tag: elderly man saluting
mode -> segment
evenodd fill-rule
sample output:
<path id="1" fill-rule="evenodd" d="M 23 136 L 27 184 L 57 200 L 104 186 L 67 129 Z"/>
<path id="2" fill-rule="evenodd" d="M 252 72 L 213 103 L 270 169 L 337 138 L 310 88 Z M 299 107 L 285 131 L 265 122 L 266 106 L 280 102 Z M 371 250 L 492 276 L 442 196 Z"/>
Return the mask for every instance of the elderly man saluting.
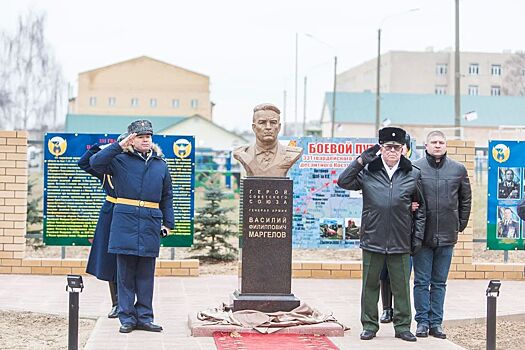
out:
<path id="1" fill-rule="evenodd" d="M 128 333 L 136 329 L 157 332 L 162 331 L 162 327 L 153 323 L 154 318 L 152 305 L 154 281 L 155 261 L 159 254 L 161 232 L 167 233 L 174 225 L 172 184 L 167 165 L 158 146 L 152 143 L 153 128 L 148 120 L 136 120 L 128 126 L 128 136 L 121 141 L 114 143 L 91 157 L 90 163 L 93 170 L 112 176 L 117 199 L 113 212 L 108 252 L 117 255 L 117 272 L 119 319 L 121 323 L 120 333 Z"/>
<path id="2" fill-rule="evenodd" d="M 406 133 L 402 128 L 386 127 L 379 131 L 379 144 L 368 149 L 349 165 L 338 179 L 338 186 L 348 190 L 362 190 L 363 202 L 360 242 L 363 254 L 363 266 L 361 308 L 361 321 L 363 328 L 360 338 L 365 341 L 374 338 L 379 328 L 378 317 L 379 283 L 381 271 L 385 260 L 390 274 L 391 287 L 394 300 L 394 311 L 393 320 L 396 337 L 408 341 L 417 341 L 416 337 L 410 332 L 411 312 L 409 279 L 410 273 L 410 254 L 420 249 L 424 235 L 426 210 L 421 189 L 421 177 L 419 169 L 413 166 L 409 160 L 402 156 L 402 147 L 405 142 Z M 419 202 L 419 208 L 412 212 L 411 206 L 412 202 Z M 380 157 L 377 156 L 378 151 L 382 151 Z"/>

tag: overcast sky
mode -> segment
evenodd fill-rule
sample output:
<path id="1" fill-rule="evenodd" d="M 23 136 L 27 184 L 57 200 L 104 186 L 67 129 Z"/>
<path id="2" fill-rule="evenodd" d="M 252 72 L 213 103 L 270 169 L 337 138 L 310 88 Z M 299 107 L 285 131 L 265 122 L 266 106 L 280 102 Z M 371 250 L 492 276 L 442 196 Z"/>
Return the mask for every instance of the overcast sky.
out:
<path id="1" fill-rule="evenodd" d="M 283 108 L 283 91 L 287 90 L 286 119 L 292 122 L 295 118 L 295 36 L 299 32 L 299 92 L 297 116 L 301 122 L 303 114 L 303 81 L 306 73 L 308 79 L 307 120 L 319 120 L 325 91 L 331 91 L 333 82 L 333 56 L 338 55 L 338 73 L 376 56 L 377 48 L 377 29 L 385 17 L 392 16 L 382 23 L 382 52 L 393 50 L 424 50 L 429 47 L 439 50 L 454 46 L 454 0 L 336 0 L 312 1 L 266 0 L 262 1 L 238 0 L 83 0 L 1 0 L 0 5 L 0 29 L 12 29 L 18 15 L 29 8 L 34 7 L 47 13 L 47 38 L 64 70 L 67 80 L 76 85 L 78 73 L 135 57 L 145 55 L 207 75 L 211 78 L 211 100 L 215 102 L 214 121 L 230 129 L 250 129 L 252 107 L 261 102 L 271 102 Z M 495 52 L 524 50 L 525 20 L 525 0 L 460 0 L 461 29 L 461 49 L 467 51 Z M 420 8 L 417 12 L 398 14 L 413 8 Z M 307 37 L 306 32 L 317 38 Z"/>

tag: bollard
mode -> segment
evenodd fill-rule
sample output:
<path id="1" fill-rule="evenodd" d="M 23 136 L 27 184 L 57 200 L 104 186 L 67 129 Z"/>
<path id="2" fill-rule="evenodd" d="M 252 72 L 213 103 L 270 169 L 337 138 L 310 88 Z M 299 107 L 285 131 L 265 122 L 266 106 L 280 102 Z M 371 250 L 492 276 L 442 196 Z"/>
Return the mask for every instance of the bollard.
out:
<path id="1" fill-rule="evenodd" d="M 67 282 L 66 289 L 69 293 L 69 318 L 68 341 L 68 350 L 78 350 L 78 333 L 79 311 L 79 292 L 83 292 L 82 291 L 84 287 L 81 275 L 67 275 Z"/>
<path id="2" fill-rule="evenodd" d="M 496 350 L 496 315 L 497 297 L 499 296 L 499 292 L 501 284 L 500 280 L 491 280 L 486 291 L 487 301 L 487 311 L 486 334 L 486 350 Z"/>

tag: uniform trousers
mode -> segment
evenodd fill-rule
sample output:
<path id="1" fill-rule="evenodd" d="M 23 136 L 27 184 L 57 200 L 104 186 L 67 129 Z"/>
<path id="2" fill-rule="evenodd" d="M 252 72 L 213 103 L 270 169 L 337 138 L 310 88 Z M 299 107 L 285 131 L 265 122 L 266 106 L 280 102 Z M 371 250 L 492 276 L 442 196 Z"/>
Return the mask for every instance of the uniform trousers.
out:
<path id="1" fill-rule="evenodd" d="M 381 254 L 363 250 L 363 270 L 362 283 L 361 306 L 361 322 L 364 330 L 376 332 L 379 330 L 378 315 L 378 306 L 380 286 L 380 277 L 383 266 L 386 261 L 390 277 L 391 290 L 394 298 L 394 307 L 393 322 L 396 334 L 410 330 L 411 318 L 410 285 L 409 286 L 410 270 L 410 254 Z"/>
<path id="2" fill-rule="evenodd" d="M 122 325 L 130 325 L 145 324 L 153 321 L 154 316 L 152 304 L 154 285 L 154 277 L 156 257 L 144 257 L 131 255 L 117 254 L 117 272 L 119 319 Z"/>

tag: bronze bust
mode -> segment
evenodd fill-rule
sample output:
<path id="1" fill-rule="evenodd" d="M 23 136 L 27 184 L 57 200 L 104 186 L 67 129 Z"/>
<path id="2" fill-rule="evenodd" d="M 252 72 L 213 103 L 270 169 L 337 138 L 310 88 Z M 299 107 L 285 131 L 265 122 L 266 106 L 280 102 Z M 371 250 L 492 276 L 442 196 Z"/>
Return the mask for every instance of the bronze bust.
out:
<path id="1" fill-rule="evenodd" d="M 293 164 L 299 159 L 303 152 L 302 148 L 287 146 L 280 144 L 277 138 L 281 128 L 280 117 L 280 111 L 274 104 L 258 104 L 254 109 L 252 124 L 252 129 L 256 137 L 256 143 L 251 145 L 244 145 L 235 149 L 233 155 L 243 166 L 246 171 L 248 177 L 286 177 L 288 171 Z"/>

